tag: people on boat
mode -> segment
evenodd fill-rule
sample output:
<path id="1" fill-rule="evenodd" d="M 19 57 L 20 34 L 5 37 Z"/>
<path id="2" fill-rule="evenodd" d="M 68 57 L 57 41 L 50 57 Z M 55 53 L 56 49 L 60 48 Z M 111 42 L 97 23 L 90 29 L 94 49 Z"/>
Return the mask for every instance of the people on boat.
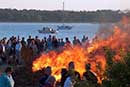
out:
<path id="1" fill-rule="evenodd" d="M 43 27 L 43 29 L 42 30 L 38 30 L 39 33 L 57 33 L 57 30 L 55 30 L 52 28 L 47 27 Z"/>

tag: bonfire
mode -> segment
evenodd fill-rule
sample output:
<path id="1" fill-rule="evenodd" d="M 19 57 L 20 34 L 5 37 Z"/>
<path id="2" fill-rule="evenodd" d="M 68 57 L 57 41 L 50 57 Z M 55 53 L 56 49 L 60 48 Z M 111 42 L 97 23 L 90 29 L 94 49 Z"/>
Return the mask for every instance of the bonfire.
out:
<path id="1" fill-rule="evenodd" d="M 90 46 L 72 46 L 69 48 L 64 49 L 63 51 L 59 53 L 60 52 L 52 51 L 47 53 L 43 53 L 38 59 L 37 57 L 35 61 L 33 61 L 32 71 L 35 72 L 41 70 L 46 67 L 49 66 L 53 67 L 52 68 L 52 75 L 54 75 L 58 81 L 61 77 L 61 70 L 62 68 L 66 68 L 68 67 L 68 63 L 72 61 L 75 62 L 75 66 L 76 71 L 78 71 L 81 75 L 81 77 L 84 71 L 85 73 L 85 65 L 86 63 L 90 63 L 92 65 L 91 70 L 92 71 L 96 74 L 99 83 L 102 83 L 102 80 L 106 79 L 105 72 L 108 67 L 108 60 L 105 54 L 106 52 L 107 46 L 108 48 L 113 50 L 115 54 L 112 59 L 111 61 L 114 61 L 115 63 L 119 61 L 123 61 L 123 59 L 121 59 L 122 52 L 125 51 L 125 52 L 130 51 L 130 31 L 129 27 L 126 27 L 127 24 L 122 23 L 122 27 L 119 27 L 121 26 L 117 24 L 113 24 L 110 29 L 109 32 L 99 32 L 93 40 L 89 45 Z M 105 34 L 106 34 L 108 36 L 105 36 Z M 108 34 L 105 33 L 110 33 Z"/>

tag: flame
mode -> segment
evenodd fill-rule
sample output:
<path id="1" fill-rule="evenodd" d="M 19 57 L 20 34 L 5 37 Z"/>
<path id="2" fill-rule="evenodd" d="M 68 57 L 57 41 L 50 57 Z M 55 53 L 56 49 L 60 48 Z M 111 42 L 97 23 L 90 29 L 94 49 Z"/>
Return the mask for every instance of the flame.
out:
<path id="1" fill-rule="evenodd" d="M 53 70 L 52 75 L 54 75 L 56 78 L 56 80 L 60 80 L 61 76 L 61 72 L 60 74 L 62 68 L 66 68 L 68 67 L 68 63 L 72 61 L 75 63 L 75 67 L 76 71 L 77 71 L 82 75 L 84 71 L 85 73 L 85 65 L 86 63 L 90 63 L 92 66 L 92 70 L 97 76 L 100 84 L 101 82 L 101 78 L 103 75 L 103 73 L 105 69 L 106 62 L 105 58 L 100 56 L 96 56 L 95 58 L 90 58 L 86 55 L 88 55 L 86 50 L 79 46 L 75 46 L 72 48 L 67 49 L 60 53 L 58 53 L 54 51 L 52 51 L 46 54 L 43 54 L 33 62 L 33 66 L 32 68 L 33 72 L 35 72 L 39 70 L 41 70 L 46 67 L 49 66 L 53 67 L 52 68 L 52 72 Z M 101 67 L 101 69 L 100 69 L 96 67 Z"/>
<path id="2" fill-rule="evenodd" d="M 123 49 L 123 51 L 127 51 L 130 50 L 129 48 L 130 44 L 129 39 L 130 41 L 130 33 L 129 29 L 130 28 L 122 30 L 119 26 L 114 25 L 111 35 L 104 39 L 101 37 L 96 37 L 96 40 L 92 41 L 92 43 L 86 48 L 79 46 L 74 46 L 70 48 L 66 49 L 65 48 L 62 52 L 58 53 L 54 51 L 52 51 L 48 53 L 43 54 L 38 58 L 34 61 L 33 60 L 33 65 L 32 69 L 34 73 L 35 72 L 44 68 L 48 66 L 51 66 L 52 68 L 52 75 L 54 75 L 58 81 L 61 77 L 61 73 L 60 73 L 62 68 L 67 68 L 69 62 L 73 61 L 74 63 L 75 61 L 75 69 L 82 75 L 85 70 L 85 65 L 86 63 L 90 63 L 92 66 L 91 65 L 91 70 L 95 73 L 96 73 L 98 80 L 99 83 L 101 83 L 105 76 L 104 75 L 105 69 L 106 71 L 107 60 L 105 56 L 105 51 L 104 53 L 103 47 L 109 46 L 107 47 L 109 47 L 116 52 L 116 54 L 114 58 L 113 57 L 113 61 L 117 62 L 118 61 L 122 61 L 120 51 L 120 49 Z M 129 31 L 129 32 L 125 32 L 128 31 Z"/>
<path id="3" fill-rule="evenodd" d="M 83 48 L 79 47 L 75 47 L 67 49 L 60 53 L 55 52 L 53 51 L 46 54 L 42 54 L 42 56 L 34 61 L 33 64 L 32 70 L 35 72 L 36 71 L 43 69 L 44 67 L 51 66 L 52 68 L 53 73 L 51 74 L 55 76 L 57 80 L 60 79 L 60 74 L 62 73 L 60 73 L 62 68 L 67 68 L 68 63 L 72 61 L 75 62 L 75 67 L 78 72 L 80 72 L 81 75 L 85 70 L 85 65 L 84 65 L 87 61 L 86 55 L 84 54 L 86 54 Z"/>

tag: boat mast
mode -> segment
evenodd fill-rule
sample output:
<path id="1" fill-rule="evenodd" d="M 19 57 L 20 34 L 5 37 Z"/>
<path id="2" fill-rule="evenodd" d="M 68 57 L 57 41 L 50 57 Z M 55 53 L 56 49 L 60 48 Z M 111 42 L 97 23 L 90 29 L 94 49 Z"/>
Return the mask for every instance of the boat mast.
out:
<path id="1" fill-rule="evenodd" d="M 64 0 L 63 2 L 63 12 L 64 10 Z"/>
<path id="2" fill-rule="evenodd" d="M 63 17 L 62 21 L 63 23 L 63 27 L 64 25 L 64 0 L 63 3 L 63 13 L 62 11 Z"/>

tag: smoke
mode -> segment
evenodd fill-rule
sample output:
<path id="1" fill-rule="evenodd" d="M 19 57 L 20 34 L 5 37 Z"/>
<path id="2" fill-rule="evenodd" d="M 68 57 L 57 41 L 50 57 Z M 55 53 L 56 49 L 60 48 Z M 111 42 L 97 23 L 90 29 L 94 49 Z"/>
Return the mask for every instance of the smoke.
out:
<path id="1" fill-rule="evenodd" d="M 111 24 L 102 24 L 100 25 L 99 30 L 96 34 L 97 38 L 100 39 L 106 39 L 112 35 L 113 31 L 113 24 L 109 23 Z"/>

